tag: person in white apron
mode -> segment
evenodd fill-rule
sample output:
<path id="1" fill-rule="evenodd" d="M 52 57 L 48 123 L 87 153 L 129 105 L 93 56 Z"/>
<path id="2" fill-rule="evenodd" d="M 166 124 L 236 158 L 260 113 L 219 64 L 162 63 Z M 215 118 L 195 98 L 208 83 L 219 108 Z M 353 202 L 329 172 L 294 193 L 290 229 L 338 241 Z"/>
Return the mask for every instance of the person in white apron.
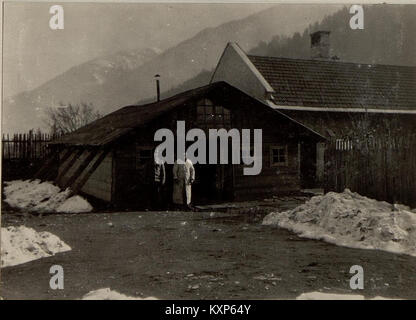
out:
<path id="1" fill-rule="evenodd" d="M 195 171 L 191 160 L 187 159 L 185 154 L 185 161 L 179 158 L 175 163 L 173 167 L 173 204 L 191 209 L 191 201 L 192 185 L 195 179 Z"/>

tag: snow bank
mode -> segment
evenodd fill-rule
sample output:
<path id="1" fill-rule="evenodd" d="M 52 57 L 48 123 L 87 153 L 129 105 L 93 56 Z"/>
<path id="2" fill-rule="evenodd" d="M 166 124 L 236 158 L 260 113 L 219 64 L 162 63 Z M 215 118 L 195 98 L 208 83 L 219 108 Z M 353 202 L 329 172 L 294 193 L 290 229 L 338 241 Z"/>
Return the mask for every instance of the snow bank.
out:
<path id="1" fill-rule="evenodd" d="M 157 300 L 157 298 L 153 297 L 139 298 L 141 297 L 133 297 L 122 294 L 116 291 L 114 291 L 109 288 L 104 288 L 92 291 L 91 291 L 83 296 L 81 300 Z"/>
<path id="2" fill-rule="evenodd" d="M 36 232 L 34 229 L 23 226 L 15 227 L 11 226 L 6 228 L 1 228 L 1 266 L 4 267 L 12 266 L 38 259 L 51 256 L 57 253 L 69 251 L 71 248 L 56 236 L 48 232 Z"/>
<path id="3" fill-rule="evenodd" d="M 74 196 L 68 199 L 57 208 L 57 212 L 74 213 L 85 212 L 89 212 L 93 209 L 91 205 L 83 198 L 79 196 Z"/>
<path id="4" fill-rule="evenodd" d="M 38 180 L 29 181 L 31 180 L 14 180 L 16 181 L 5 182 L 4 195 L 4 201 L 12 207 L 27 210 L 31 212 L 47 213 L 58 212 L 79 213 L 92 211 L 92 207 L 86 200 L 79 196 L 74 196 L 70 197 L 71 193 L 69 188 L 63 191 L 58 187 L 49 182 L 42 182 Z"/>
<path id="5" fill-rule="evenodd" d="M 365 297 L 363 295 L 345 294 L 324 293 L 315 291 L 316 292 L 313 292 L 303 293 L 296 298 L 296 300 L 365 300 Z M 392 299 L 379 296 L 374 297 L 368 300 L 398 300 L 396 299 Z"/>
<path id="6" fill-rule="evenodd" d="M 366 249 L 377 249 L 391 252 L 408 254 L 416 257 L 416 214 L 407 210 L 405 206 L 398 206 L 397 211 L 392 211 L 392 205 L 386 202 L 373 200 L 346 189 L 343 193 L 330 192 L 322 196 L 314 196 L 307 202 L 292 210 L 272 213 L 266 216 L 263 221 L 263 225 L 277 225 L 292 231 L 303 237 L 325 241 L 342 246 Z"/>
<path id="7" fill-rule="evenodd" d="M 296 296 L 296 300 L 364 300 L 364 295 L 344 294 L 325 293 L 319 292 L 309 292 L 307 293 L 303 293 L 297 297 Z"/>

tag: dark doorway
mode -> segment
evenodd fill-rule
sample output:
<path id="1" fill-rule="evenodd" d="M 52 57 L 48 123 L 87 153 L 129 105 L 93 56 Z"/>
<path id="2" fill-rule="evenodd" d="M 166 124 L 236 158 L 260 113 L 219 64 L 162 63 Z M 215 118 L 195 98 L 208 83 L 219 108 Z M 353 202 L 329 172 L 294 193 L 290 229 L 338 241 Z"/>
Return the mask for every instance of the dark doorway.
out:
<path id="1" fill-rule="evenodd" d="M 193 188 L 193 204 L 207 204 L 225 201 L 232 200 L 232 191 L 233 185 L 232 168 L 232 164 L 225 165 L 198 164 L 194 165 L 196 178 Z"/>
<path id="2" fill-rule="evenodd" d="M 316 187 L 316 143 L 305 141 L 300 142 L 300 163 L 301 185 L 302 188 L 312 188 Z"/>
<path id="3" fill-rule="evenodd" d="M 216 165 L 202 164 L 194 164 L 195 172 L 195 177 L 196 177 L 192 192 L 194 194 L 192 195 L 193 199 L 192 202 L 195 204 L 204 204 L 211 203 L 216 201 L 219 195 L 218 194 L 219 190 L 217 188 L 217 170 Z"/>

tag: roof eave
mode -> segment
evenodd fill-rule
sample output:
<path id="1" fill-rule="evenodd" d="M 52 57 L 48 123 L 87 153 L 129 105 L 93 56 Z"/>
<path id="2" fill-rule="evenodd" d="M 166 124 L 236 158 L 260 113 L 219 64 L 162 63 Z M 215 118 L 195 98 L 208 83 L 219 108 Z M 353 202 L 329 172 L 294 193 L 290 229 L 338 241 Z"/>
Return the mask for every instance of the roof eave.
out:
<path id="1" fill-rule="evenodd" d="M 319 107 L 297 106 L 279 105 L 268 99 L 268 103 L 274 110 L 287 110 L 298 111 L 329 112 L 333 112 L 356 113 L 373 113 L 396 114 L 416 114 L 416 106 L 414 110 L 398 109 L 371 108 L 361 108 L 341 107 L 337 108 L 333 107 Z"/>

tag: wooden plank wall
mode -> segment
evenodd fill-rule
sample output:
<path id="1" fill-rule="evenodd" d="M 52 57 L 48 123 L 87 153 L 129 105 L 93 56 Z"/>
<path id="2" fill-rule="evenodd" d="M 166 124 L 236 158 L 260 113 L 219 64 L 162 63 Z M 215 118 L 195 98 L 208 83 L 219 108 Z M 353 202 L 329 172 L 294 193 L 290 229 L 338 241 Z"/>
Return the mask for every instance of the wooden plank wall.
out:
<path id="1" fill-rule="evenodd" d="M 239 129 L 263 129 L 263 135 L 262 172 L 256 176 L 243 176 L 243 165 L 234 165 L 234 191 L 231 196 L 236 199 L 245 198 L 249 196 L 257 197 L 266 194 L 285 194 L 298 191 L 301 187 L 300 178 L 299 152 L 298 147 L 302 138 L 299 132 L 299 127 L 289 120 L 281 117 L 271 118 L 270 113 L 266 114 L 260 113 L 257 108 L 237 101 L 234 105 L 223 105 L 232 111 L 232 127 Z M 155 122 L 137 131 L 135 135 L 128 138 L 124 138 L 117 143 L 115 155 L 115 181 L 114 189 L 118 202 L 131 201 L 143 201 L 138 199 L 144 196 L 145 187 L 139 182 L 139 172 L 136 166 L 136 146 L 139 145 L 147 147 L 153 143 L 155 147 L 159 142 L 153 142 L 154 132 L 159 128 L 167 128 L 176 129 L 176 120 L 186 120 L 187 130 L 196 127 L 196 103 L 164 115 Z M 287 146 L 288 154 L 288 161 L 286 166 L 270 166 L 270 146 Z M 311 143 L 315 148 L 316 141 L 311 139 L 304 142 Z M 221 185 L 219 180 L 216 185 Z M 217 174 L 217 178 L 222 176 Z"/>
<path id="2" fill-rule="evenodd" d="M 66 148 L 61 151 L 59 155 L 60 160 L 59 162 L 58 175 L 55 181 L 59 187 L 64 188 L 69 187 L 75 194 L 79 191 L 105 201 L 111 202 L 112 196 L 112 154 L 103 149 L 81 147 L 83 148 Z"/>
<path id="3" fill-rule="evenodd" d="M 69 186 L 72 179 L 77 172 L 80 167 L 82 166 L 83 162 L 87 159 L 91 152 L 91 151 L 87 149 L 83 150 L 82 149 L 74 152 L 74 156 L 72 157 L 72 161 L 69 161 L 67 169 L 62 168 L 60 175 L 58 177 L 58 184 L 63 188 L 65 188 Z"/>
<path id="4" fill-rule="evenodd" d="M 135 169 L 136 161 L 136 149 L 134 140 L 127 138 L 119 142 L 115 148 L 114 153 L 114 166 L 113 170 L 114 174 L 114 182 L 113 188 L 114 192 L 113 197 L 113 201 L 118 205 L 123 205 L 134 201 L 138 194 L 137 188 L 139 184 L 137 180 L 137 174 Z"/>
<path id="5" fill-rule="evenodd" d="M 99 165 L 84 184 L 81 189 L 82 192 L 108 202 L 112 202 L 112 171 L 113 159 L 112 161 L 113 153 L 109 152 L 105 157 Z M 83 171 L 87 172 L 88 167 Z"/>
<path id="6" fill-rule="evenodd" d="M 251 176 L 245 176 L 243 173 L 243 165 L 236 165 L 234 171 L 235 178 L 234 197 L 236 200 L 243 199 L 250 197 L 256 198 L 263 195 L 276 194 L 285 194 L 297 191 L 301 189 L 298 145 L 301 138 L 296 127 L 292 123 L 285 119 L 279 118 L 274 119 L 267 115 L 249 107 L 241 107 L 243 112 L 233 112 L 233 127 L 239 128 L 262 129 L 262 170 L 259 175 Z M 272 166 L 271 163 L 270 147 L 277 146 L 287 147 L 288 161 L 286 165 L 278 166 Z"/>

